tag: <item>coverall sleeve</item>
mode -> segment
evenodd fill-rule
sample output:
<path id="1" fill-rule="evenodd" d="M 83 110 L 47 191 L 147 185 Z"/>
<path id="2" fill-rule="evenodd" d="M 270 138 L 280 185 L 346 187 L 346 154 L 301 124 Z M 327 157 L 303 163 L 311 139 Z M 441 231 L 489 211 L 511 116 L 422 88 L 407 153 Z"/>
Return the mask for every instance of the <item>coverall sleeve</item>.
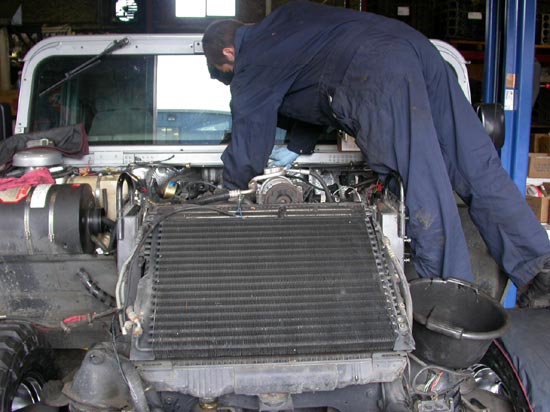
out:
<path id="1" fill-rule="evenodd" d="M 277 69 L 261 67 L 261 68 L 249 68 L 244 72 L 235 77 L 231 85 L 232 138 L 222 156 L 224 167 L 223 178 L 225 187 L 229 189 L 243 189 L 248 187 L 249 180 L 256 175 L 262 174 L 274 144 L 277 122 L 277 111 L 288 88 L 291 83 L 292 79 Z"/>
<path id="2" fill-rule="evenodd" d="M 320 135 L 323 131 L 325 127 L 296 120 L 288 131 L 287 135 L 289 140 L 287 148 L 292 151 L 299 154 L 311 154 L 314 150 Z"/>
<path id="3" fill-rule="evenodd" d="M 287 148 L 295 153 L 302 154 L 312 154 L 319 139 L 319 137 L 326 127 L 305 122 L 279 114 L 278 117 L 277 127 L 278 127 L 287 131 L 286 138 L 288 141 Z"/>

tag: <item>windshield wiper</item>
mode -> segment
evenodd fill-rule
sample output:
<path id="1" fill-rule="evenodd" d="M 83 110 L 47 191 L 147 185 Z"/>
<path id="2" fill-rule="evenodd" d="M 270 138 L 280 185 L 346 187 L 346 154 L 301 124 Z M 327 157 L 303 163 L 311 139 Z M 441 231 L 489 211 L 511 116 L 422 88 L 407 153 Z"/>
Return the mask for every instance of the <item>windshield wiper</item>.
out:
<path id="1" fill-rule="evenodd" d="M 87 60 L 80 65 L 64 74 L 64 78 L 39 93 L 40 97 L 55 89 L 61 85 L 87 70 L 93 67 L 101 61 L 101 58 L 112 53 L 117 50 L 121 49 L 129 44 L 129 39 L 126 37 L 119 40 L 114 40 L 112 44 L 107 47 L 106 49 L 97 55 Z"/>

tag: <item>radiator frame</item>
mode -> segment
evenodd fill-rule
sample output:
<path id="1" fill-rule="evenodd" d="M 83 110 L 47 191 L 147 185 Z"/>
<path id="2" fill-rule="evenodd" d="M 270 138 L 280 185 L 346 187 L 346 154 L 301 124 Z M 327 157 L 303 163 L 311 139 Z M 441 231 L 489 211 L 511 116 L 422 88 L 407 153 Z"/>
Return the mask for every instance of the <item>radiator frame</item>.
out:
<path id="1" fill-rule="evenodd" d="M 363 358 L 317 361 L 304 361 L 278 364 L 272 363 L 228 365 L 190 365 L 172 361 L 158 361 L 134 362 L 142 378 L 156 390 L 182 393 L 204 399 L 214 399 L 225 394 L 248 395 L 252 396 L 271 393 L 294 394 L 335 390 L 353 385 L 392 382 L 402 378 L 408 363 L 406 352 L 364 354 Z"/>
<path id="2" fill-rule="evenodd" d="M 406 353 L 415 348 L 409 325 L 405 322 L 394 326 L 397 333 L 393 351 L 330 354 L 319 356 L 302 356 L 293 358 L 288 356 L 247 359 L 236 358 L 179 360 L 156 360 L 152 349 L 138 335 L 132 338 L 131 360 L 135 361 L 142 376 L 158 390 L 175 391 L 205 398 L 231 393 L 251 395 L 270 392 L 295 393 L 324 390 L 332 390 L 352 385 L 394 381 L 402 374 L 407 363 Z M 243 206 L 238 212 L 247 218 L 273 217 L 273 213 L 308 215 L 312 213 L 328 216 L 361 212 L 374 232 L 380 259 L 377 263 L 378 269 L 388 289 L 388 298 L 394 311 L 395 318 L 406 319 L 404 303 L 398 284 L 399 279 L 382 246 L 382 234 L 374 216 L 375 210 L 360 203 L 339 204 Z M 135 310 L 144 319 L 150 315 L 153 280 L 146 264 L 145 271 L 146 275 L 139 280 L 136 295 Z M 177 206 L 156 207 L 144 220 L 144 225 L 154 226 L 157 222 L 175 214 L 187 214 L 193 218 L 213 218 L 211 210 L 178 210 Z M 217 208 L 226 213 L 235 212 L 235 204 Z M 147 249 L 142 257 L 146 263 L 151 257 Z"/>

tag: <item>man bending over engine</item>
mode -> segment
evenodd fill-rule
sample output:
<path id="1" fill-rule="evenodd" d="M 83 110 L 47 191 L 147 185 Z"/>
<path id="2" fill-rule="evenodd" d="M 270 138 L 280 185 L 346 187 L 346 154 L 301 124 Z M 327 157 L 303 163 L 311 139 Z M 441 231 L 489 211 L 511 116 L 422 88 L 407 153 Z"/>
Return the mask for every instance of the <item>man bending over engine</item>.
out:
<path id="1" fill-rule="evenodd" d="M 262 173 L 273 149 L 278 114 L 307 123 L 341 129 L 354 136 L 370 167 L 383 177 L 392 171 L 398 172 L 404 181 L 409 219 L 407 229 L 418 274 L 423 277 L 453 277 L 473 281 L 473 276 L 467 246 L 454 196 L 453 189 L 469 207 L 469 212 L 494 258 L 518 288 L 531 285 L 519 300 L 521 306 L 547 306 L 550 302 L 550 245 L 547 235 L 502 166 L 496 150 L 462 91 L 452 70 L 425 36 L 401 22 L 372 14 L 296 1 L 282 6 L 257 25 L 246 25 L 234 19 L 213 23 L 204 34 L 203 44 L 210 71 L 218 80 L 231 85 L 233 130 L 232 139 L 222 157 L 224 164 L 224 183 L 229 189 L 246 188 L 251 178 Z M 290 165 L 301 152 L 311 152 L 314 146 L 301 143 L 277 151 L 273 156 Z"/>

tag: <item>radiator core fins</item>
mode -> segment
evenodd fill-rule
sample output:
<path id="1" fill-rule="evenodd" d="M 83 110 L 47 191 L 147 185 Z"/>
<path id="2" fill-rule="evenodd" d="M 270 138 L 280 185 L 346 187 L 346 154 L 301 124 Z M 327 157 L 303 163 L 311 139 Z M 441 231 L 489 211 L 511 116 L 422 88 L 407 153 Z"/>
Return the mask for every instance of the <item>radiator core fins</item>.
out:
<path id="1" fill-rule="evenodd" d="M 327 356 L 393 351 L 398 334 L 391 284 L 372 220 L 361 207 L 328 206 L 312 208 L 285 209 L 283 214 L 277 207 L 243 211 L 243 217 L 230 217 L 214 212 L 185 211 L 162 218 L 151 236 L 146 274 L 151 280 L 150 305 L 139 346 L 152 351 L 156 360 L 205 360 L 238 359 L 243 360 L 303 358 L 322 359 Z"/>

